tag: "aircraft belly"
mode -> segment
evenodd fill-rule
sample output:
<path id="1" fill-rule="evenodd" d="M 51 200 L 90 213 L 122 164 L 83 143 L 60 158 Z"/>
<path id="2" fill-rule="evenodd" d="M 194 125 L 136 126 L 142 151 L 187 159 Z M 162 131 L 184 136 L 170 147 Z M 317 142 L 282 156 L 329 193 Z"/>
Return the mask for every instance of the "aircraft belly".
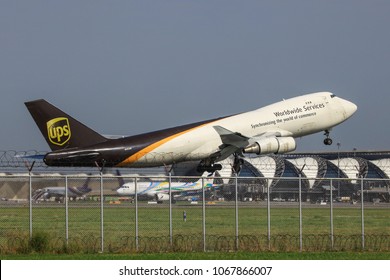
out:
<path id="1" fill-rule="evenodd" d="M 156 160 L 163 160 L 169 164 L 176 162 L 179 162 L 187 160 L 200 160 L 217 151 L 219 147 L 222 143 L 218 135 L 211 126 L 207 126 L 192 131 L 175 138 L 165 143 L 138 160 L 141 161 L 152 162 Z"/>

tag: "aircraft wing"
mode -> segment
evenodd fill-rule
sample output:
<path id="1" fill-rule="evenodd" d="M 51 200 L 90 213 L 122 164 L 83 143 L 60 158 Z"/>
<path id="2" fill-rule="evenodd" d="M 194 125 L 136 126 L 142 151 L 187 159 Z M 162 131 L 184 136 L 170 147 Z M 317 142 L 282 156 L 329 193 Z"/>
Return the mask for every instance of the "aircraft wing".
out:
<path id="1" fill-rule="evenodd" d="M 249 138 L 239 133 L 235 132 L 233 132 L 220 126 L 214 126 L 213 128 L 215 129 L 220 136 L 223 143 L 226 145 L 235 146 L 233 147 L 241 148 L 246 147 L 249 143 Z"/>
<path id="2" fill-rule="evenodd" d="M 220 147 L 220 151 L 214 156 L 218 158 L 219 161 L 225 159 L 234 153 L 239 152 L 241 153 L 242 150 L 250 145 L 263 138 L 279 137 L 292 136 L 291 132 L 283 130 L 275 130 L 267 131 L 258 135 L 254 136 L 253 138 L 245 136 L 237 132 L 231 131 L 221 126 L 213 126 L 213 127 L 219 135 L 223 143 Z"/>
<path id="3" fill-rule="evenodd" d="M 247 147 L 250 143 L 250 138 L 243 135 L 237 132 L 233 132 L 223 127 L 219 126 L 213 126 L 213 127 L 219 135 L 223 143 L 224 144 L 220 146 L 220 151 L 213 155 L 218 161 L 226 159 L 228 157 L 234 153 L 241 151 L 243 148 Z"/>

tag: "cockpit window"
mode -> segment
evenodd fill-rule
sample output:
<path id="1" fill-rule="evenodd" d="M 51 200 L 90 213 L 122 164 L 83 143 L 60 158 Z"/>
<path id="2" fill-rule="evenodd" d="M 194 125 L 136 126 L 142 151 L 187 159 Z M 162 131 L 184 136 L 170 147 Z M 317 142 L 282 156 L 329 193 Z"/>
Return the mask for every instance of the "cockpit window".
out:
<path id="1" fill-rule="evenodd" d="M 337 96 L 335 94 L 331 94 L 331 98 L 333 98 Z"/>

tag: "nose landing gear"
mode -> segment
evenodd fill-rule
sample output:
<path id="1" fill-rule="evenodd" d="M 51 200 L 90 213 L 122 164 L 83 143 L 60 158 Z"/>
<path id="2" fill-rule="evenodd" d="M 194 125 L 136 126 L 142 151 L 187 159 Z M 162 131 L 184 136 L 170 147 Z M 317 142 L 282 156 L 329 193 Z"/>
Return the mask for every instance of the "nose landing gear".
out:
<path id="1" fill-rule="evenodd" d="M 325 145 L 332 145 L 333 142 L 331 138 L 329 138 L 329 134 L 330 134 L 329 130 L 325 130 L 325 133 L 324 134 L 326 137 L 323 142 L 324 142 Z"/>

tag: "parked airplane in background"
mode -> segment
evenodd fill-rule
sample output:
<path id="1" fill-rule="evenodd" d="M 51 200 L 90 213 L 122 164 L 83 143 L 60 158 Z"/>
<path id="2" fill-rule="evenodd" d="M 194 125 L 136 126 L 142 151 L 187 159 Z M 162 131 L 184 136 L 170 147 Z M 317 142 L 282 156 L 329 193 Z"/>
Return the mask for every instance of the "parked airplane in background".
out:
<path id="1" fill-rule="evenodd" d="M 161 130 L 143 134 L 115 139 L 109 139 L 92 130 L 44 100 L 26 102 L 27 107 L 53 152 L 45 154 L 44 161 L 48 166 L 90 166 L 125 167 L 151 167 L 167 165 L 188 161 L 199 161 L 197 171 L 202 172 L 213 172 L 223 167 L 217 163 L 233 154 L 238 158 L 243 153 L 267 154 L 274 153 L 284 153 L 296 150 L 296 143 L 295 138 L 323 131 L 326 137 L 324 143 L 329 146 L 333 141 L 329 138 L 329 132 L 331 128 L 345 121 L 352 116 L 357 109 L 356 105 L 329 92 L 319 92 L 284 100 L 256 110 L 234 115 Z"/>
<path id="2" fill-rule="evenodd" d="M 53 186 L 35 190 L 31 198 L 35 201 L 42 199 L 46 200 L 54 197 L 56 201 L 63 201 L 66 196 L 66 187 L 62 186 Z M 75 198 L 83 197 L 92 190 L 88 185 L 90 180 L 90 178 L 88 177 L 82 187 L 68 187 L 68 198 L 77 199 Z"/>
<path id="3" fill-rule="evenodd" d="M 137 181 L 137 195 L 140 196 L 145 195 L 149 197 L 154 198 L 158 201 L 162 201 L 169 200 L 170 197 L 169 192 L 169 182 L 165 181 L 153 181 L 149 182 L 141 181 Z M 198 195 L 201 193 L 202 187 L 202 178 L 196 182 L 171 182 L 171 193 L 174 198 Z M 136 193 L 135 188 L 136 188 L 134 180 L 130 182 L 125 183 L 116 190 L 119 195 L 126 196 L 135 196 Z M 204 188 L 208 190 L 218 186 L 208 182 L 209 181 L 206 177 L 204 180 Z"/>

